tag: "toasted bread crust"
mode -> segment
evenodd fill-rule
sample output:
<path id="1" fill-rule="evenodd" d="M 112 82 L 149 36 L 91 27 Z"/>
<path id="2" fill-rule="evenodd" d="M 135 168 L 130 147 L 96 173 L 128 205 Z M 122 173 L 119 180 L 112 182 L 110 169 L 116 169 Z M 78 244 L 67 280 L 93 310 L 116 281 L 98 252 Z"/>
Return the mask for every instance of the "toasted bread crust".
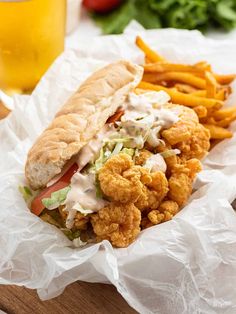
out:
<path id="1" fill-rule="evenodd" d="M 142 76 L 142 68 L 127 61 L 120 61 L 109 65 L 96 72 L 83 83 L 78 90 L 67 102 L 56 115 L 53 121 L 37 140 L 29 152 L 25 168 L 25 175 L 32 189 L 36 189 L 43 188 L 53 177 L 59 173 L 68 160 L 79 152 L 82 147 L 87 144 L 104 125 L 108 119 L 124 101 L 130 91 L 137 86 Z"/>

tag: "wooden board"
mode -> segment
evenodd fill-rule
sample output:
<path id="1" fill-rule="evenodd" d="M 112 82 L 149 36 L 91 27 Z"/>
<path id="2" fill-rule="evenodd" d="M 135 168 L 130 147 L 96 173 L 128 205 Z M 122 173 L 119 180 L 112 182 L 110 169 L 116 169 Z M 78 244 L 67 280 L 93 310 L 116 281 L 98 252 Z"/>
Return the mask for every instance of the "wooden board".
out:
<path id="1" fill-rule="evenodd" d="M 0 310 L 1 310 L 9 314 L 84 314 L 118 314 L 122 313 L 129 314 L 133 314 L 137 313 L 126 302 L 116 290 L 114 286 L 102 284 L 94 284 L 81 282 L 77 282 L 67 287 L 62 295 L 54 299 L 42 302 L 38 297 L 36 292 L 22 287 L 12 286 L 0 286 Z"/>

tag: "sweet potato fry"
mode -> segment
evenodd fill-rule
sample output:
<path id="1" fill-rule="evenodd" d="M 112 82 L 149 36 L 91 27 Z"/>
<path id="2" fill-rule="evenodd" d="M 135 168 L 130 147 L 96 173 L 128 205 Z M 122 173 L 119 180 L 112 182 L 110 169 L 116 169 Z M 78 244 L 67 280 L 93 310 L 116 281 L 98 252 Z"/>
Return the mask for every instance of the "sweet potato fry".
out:
<path id="1" fill-rule="evenodd" d="M 149 47 L 142 39 L 141 37 L 137 36 L 136 39 L 136 44 L 145 54 L 148 59 L 152 62 L 156 62 L 165 61 L 165 59 L 156 52 Z"/>
<path id="2" fill-rule="evenodd" d="M 211 98 L 215 98 L 216 94 L 217 86 L 218 85 L 214 76 L 211 72 L 207 71 L 205 72 L 206 84 L 206 97 Z"/>
<path id="3" fill-rule="evenodd" d="M 191 107 L 202 106 L 206 107 L 208 109 L 212 108 L 217 109 L 221 108 L 223 104 L 221 101 L 213 99 L 203 98 L 195 96 L 193 96 L 190 94 L 186 94 L 176 91 L 174 91 L 168 88 L 158 85 L 156 85 L 142 81 L 139 85 L 138 88 L 149 90 L 159 91 L 162 90 L 166 91 L 170 96 L 172 100 L 174 103 L 183 105 Z"/>
<path id="4" fill-rule="evenodd" d="M 227 138 L 231 138 L 233 136 L 232 132 L 229 131 L 224 128 L 214 125 L 207 124 L 203 124 L 210 132 L 211 139 L 220 139 L 222 140 Z"/>
<path id="5" fill-rule="evenodd" d="M 224 75 L 214 74 L 215 77 L 218 83 L 220 83 L 222 85 L 226 85 L 232 83 L 236 77 L 236 75 L 234 74 L 228 74 Z"/>

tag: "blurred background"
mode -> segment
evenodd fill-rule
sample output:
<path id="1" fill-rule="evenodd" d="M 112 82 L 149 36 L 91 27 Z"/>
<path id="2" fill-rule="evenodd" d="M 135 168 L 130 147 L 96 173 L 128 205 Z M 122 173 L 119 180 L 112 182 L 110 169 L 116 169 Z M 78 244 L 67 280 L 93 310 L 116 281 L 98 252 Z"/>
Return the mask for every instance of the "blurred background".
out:
<path id="1" fill-rule="evenodd" d="M 62 53 L 65 48 L 78 48 L 80 39 L 103 34 L 120 34 L 132 20 L 136 20 L 144 27 L 148 29 L 157 28 L 197 29 L 209 36 L 216 38 L 236 38 L 236 0 L 116 0 L 0 0 L 0 90 L 9 95 L 31 93 L 42 76 L 55 59 Z M 3 105 L 3 95 L 0 91 L 0 118 L 4 117 L 9 113 L 9 109 Z"/>

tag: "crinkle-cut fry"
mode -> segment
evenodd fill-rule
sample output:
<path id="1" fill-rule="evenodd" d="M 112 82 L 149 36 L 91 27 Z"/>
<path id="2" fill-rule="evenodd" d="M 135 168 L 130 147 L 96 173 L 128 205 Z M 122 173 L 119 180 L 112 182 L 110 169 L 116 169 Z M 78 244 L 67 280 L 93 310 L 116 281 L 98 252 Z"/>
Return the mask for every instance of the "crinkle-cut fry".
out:
<path id="1" fill-rule="evenodd" d="M 231 138 L 233 136 L 232 132 L 222 127 L 221 127 L 214 125 L 208 124 L 204 124 L 202 125 L 210 131 L 211 140 L 212 139 L 222 139 L 222 140 L 227 138 Z"/>
<path id="2" fill-rule="evenodd" d="M 216 94 L 217 87 L 218 85 L 214 76 L 211 72 L 207 71 L 205 72 L 206 86 L 206 97 L 211 98 L 215 98 Z"/>
<path id="3" fill-rule="evenodd" d="M 234 106 L 235 107 L 230 107 L 226 108 L 216 111 L 212 114 L 215 119 L 218 120 L 222 120 L 236 114 L 236 107 Z"/>
<path id="4" fill-rule="evenodd" d="M 173 81 L 185 83 L 190 85 L 201 89 L 205 89 L 206 85 L 206 81 L 204 79 L 194 76 L 193 74 L 180 72 L 165 72 L 156 75 L 156 82 L 167 81 Z M 145 79 L 145 74 L 144 77 Z"/>
<path id="5" fill-rule="evenodd" d="M 192 109 L 195 111 L 199 118 L 203 118 L 207 116 L 208 111 L 207 110 L 204 106 L 197 106 Z"/>
<path id="6" fill-rule="evenodd" d="M 165 61 L 165 58 L 160 55 L 149 47 L 143 40 L 140 36 L 137 36 L 136 39 L 136 44 L 145 54 L 148 59 L 152 62 L 161 62 Z"/>
<path id="7" fill-rule="evenodd" d="M 197 96 L 193 96 L 190 94 L 186 94 L 176 91 L 174 91 L 168 88 L 159 85 L 155 85 L 147 82 L 142 81 L 139 85 L 138 88 L 149 90 L 159 91 L 163 90 L 169 94 L 173 103 L 184 105 L 190 107 L 203 106 L 207 108 L 208 109 L 212 108 L 217 109 L 221 108 L 223 106 L 223 102 L 214 99 L 198 97 Z"/>
<path id="8" fill-rule="evenodd" d="M 144 64 L 144 71 L 147 73 L 153 73 L 172 72 L 186 72 L 195 74 L 197 73 L 201 73 L 204 78 L 204 73 L 206 70 L 205 68 L 197 65 L 189 65 L 185 64 L 169 63 L 160 62 L 156 63 Z"/>
<path id="9" fill-rule="evenodd" d="M 222 85 L 226 85 L 232 83 L 236 77 L 236 74 L 228 74 L 224 75 L 216 74 L 214 72 L 214 75 L 218 83 L 220 83 Z"/>
<path id="10" fill-rule="evenodd" d="M 187 94 L 192 93 L 196 91 L 197 91 L 197 89 L 187 84 L 176 83 L 174 87 L 180 92 L 187 93 Z"/>
<path id="11" fill-rule="evenodd" d="M 191 95 L 201 97 L 206 97 L 206 90 L 198 90 L 196 91 L 191 93 Z"/>

